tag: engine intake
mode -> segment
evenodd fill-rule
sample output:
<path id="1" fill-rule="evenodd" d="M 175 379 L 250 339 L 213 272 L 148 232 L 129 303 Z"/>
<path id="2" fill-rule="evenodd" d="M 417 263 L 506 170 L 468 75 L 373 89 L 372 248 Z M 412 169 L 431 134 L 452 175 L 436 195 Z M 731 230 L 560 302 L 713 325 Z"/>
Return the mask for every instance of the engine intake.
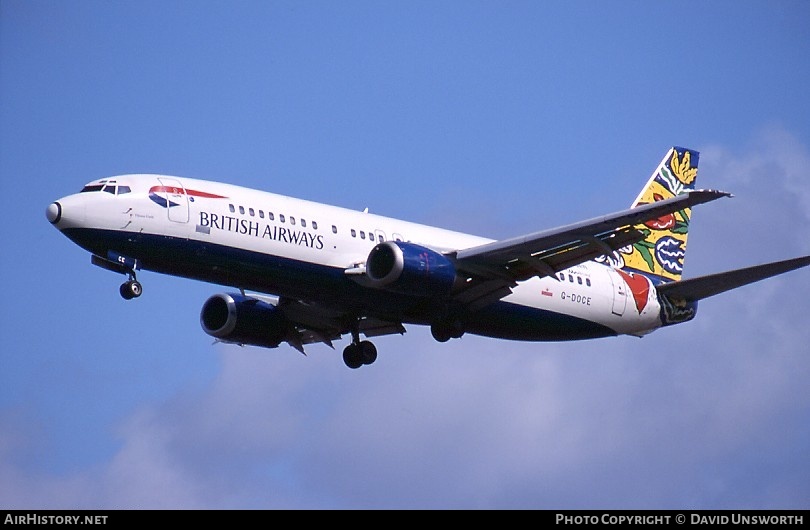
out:
<path id="1" fill-rule="evenodd" d="M 281 312 L 273 305 L 258 299 L 233 293 L 225 293 L 212 296 L 204 304 L 201 310 L 200 317 L 201 326 L 206 333 L 225 342 L 251 345 L 272 348 L 277 347 L 286 337 L 291 325 Z"/>
<path id="2" fill-rule="evenodd" d="M 455 283 L 457 275 L 453 263 L 445 256 L 428 248 L 416 244 L 399 241 L 389 241 L 376 245 L 371 251 L 366 262 L 366 275 L 371 286 L 394 291 L 425 296 L 442 295 L 449 293 Z"/>

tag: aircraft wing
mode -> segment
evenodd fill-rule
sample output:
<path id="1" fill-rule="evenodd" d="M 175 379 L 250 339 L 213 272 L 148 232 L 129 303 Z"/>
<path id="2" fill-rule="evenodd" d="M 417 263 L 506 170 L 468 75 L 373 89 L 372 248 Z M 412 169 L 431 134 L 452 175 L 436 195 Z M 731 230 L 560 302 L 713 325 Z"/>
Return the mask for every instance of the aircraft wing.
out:
<path id="1" fill-rule="evenodd" d="M 777 275 L 810 265 L 810 256 L 797 258 L 739 269 L 660 285 L 656 287 L 659 293 L 664 295 L 671 299 L 678 299 L 690 302 L 696 301 L 739 287 Z"/>
<path id="2" fill-rule="evenodd" d="M 450 254 L 454 258 L 457 269 L 478 278 L 471 285 L 456 296 L 456 301 L 474 308 L 486 305 L 509 294 L 517 282 L 536 276 L 540 277 L 553 275 L 557 272 L 603 255 L 608 255 L 622 247 L 642 240 L 644 236 L 635 226 L 653 219 L 730 195 L 725 192 L 713 190 L 691 190 L 671 198 L 565 226 L 456 251 Z"/>
<path id="3" fill-rule="evenodd" d="M 339 339 L 343 334 L 351 332 L 348 323 L 355 320 L 344 314 L 320 305 L 287 298 L 277 298 L 264 295 L 250 295 L 269 302 L 277 307 L 293 325 L 294 329 L 287 334 L 285 341 L 302 353 L 305 353 L 303 348 L 304 344 L 323 343 L 333 348 L 332 341 Z M 406 330 L 400 322 L 392 322 L 366 317 L 360 318 L 357 322 L 359 332 L 367 337 L 379 336 L 389 334 L 404 334 Z"/>

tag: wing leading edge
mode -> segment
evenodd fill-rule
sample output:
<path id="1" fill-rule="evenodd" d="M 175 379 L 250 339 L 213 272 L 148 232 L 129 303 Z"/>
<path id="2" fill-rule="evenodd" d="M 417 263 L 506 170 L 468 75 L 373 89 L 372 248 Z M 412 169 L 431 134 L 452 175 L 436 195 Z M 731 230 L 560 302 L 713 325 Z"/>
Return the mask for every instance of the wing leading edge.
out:
<path id="1" fill-rule="evenodd" d="M 456 251 L 455 256 L 458 269 L 490 277 L 521 281 L 531 277 L 552 275 L 558 271 L 612 252 L 624 246 L 642 240 L 643 236 L 634 226 L 683 209 L 732 195 L 726 192 L 711 190 L 693 190 L 671 198 L 565 226 Z"/>

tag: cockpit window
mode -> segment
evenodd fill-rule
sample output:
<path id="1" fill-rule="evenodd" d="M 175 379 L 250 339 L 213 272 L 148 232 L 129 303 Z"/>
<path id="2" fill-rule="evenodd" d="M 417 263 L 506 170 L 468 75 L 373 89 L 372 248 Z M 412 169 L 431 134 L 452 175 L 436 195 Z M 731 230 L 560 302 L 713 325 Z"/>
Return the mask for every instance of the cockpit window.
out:
<path id="1" fill-rule="evenodd" d="M 103 191 L 115 195 L 119 195 L 132 192 L 130 186 L 121 185 L 117 185 L 115 181 L 102 180 L 97 183 L 87 185 L 82 188 L 81 193 Z"/>

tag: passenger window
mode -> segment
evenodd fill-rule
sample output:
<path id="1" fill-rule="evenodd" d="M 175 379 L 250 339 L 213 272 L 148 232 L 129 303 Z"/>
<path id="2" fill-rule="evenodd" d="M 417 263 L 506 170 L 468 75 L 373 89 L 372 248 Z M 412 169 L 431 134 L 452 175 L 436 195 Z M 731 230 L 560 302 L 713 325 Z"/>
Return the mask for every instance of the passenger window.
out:
<path id="1" fill-rule="evenodd" d="M 126 194 L 131 192 L 131 188 L 129 186 L 121 185 L 118 188 L 118 195 Z"/>
<path id="2" fill-rule="evenodd" d="M 290 219 L 290 223 L 293 225 L 295 225 L 295 218 L 291 216 Z"/>
<path id="3" fill-rule="evenodd" d="M 365 239 L 365 233 L 364 231 L 360 231 L 360 237 L 361 239 Z"/>
<path id="4" fill-rule="evenodd" d="M 239 213 L 244 215 L 245 213 L 245 208 L 243 206 L 239 206 Z"/>
<path id="5" fill-rule="evenodd" d="M 282 214 L 280 214 L 279 217 L 280 222 L 283 223 L 285 222 L 285 216 Z"/>
<path id="6" fill-rule="evenodd" d="M 318 227 L 317 222 L 313 221 L 312 224 L 312 228 L 316 230 L 317 230 Z"/>
<path id="7" fill-rule="evenodd" d="M 332 225 L 332 232 L 336 234 L 337 234 L 337 227 L 334 225 Z"/>
<path id="8" fill-rule="evenodd" d="M 583 281 L 582 283 L 582 279 L 581 277 L 577 277 L 577 281 L 579 285 L 582 285 Z"/>
<path id="9" fill-rule="evenodd" d="M 251 216 L 255 216 L 255 212 L 253 208 L 249 208 L 249 215 Z"/>
<path id="10" fill-rule="evenodd" d="M 352 237 L 356 237 L 357 236 L 356 231 L 355 229 L 351 229 L 351 235 Z"/>
<path id="11" fill-rule="evenodd" d="M 299 220 L 301 221 L 301 225 L 302 227 L 306 227 L 306 220 L 304 219 Z"/>
<path id="12" fill-rule="evenodd" d="M 569 282 L 573 283 L 574 281 L 573 276 L 569 274 L 568 276 Z"/>
<path id="13" fill-rule="evenodd" d="M 265 216 L 264 217 L 264 212 L 263 210 L 259 210 L 259 217 L 263 219 Z"/>
<path id="14" fill-rule="evenodd" d="M 268 212 L 268 219 L 272 221 L 273 219 L 274 221 L 274 214 L 272 212 Z"/>
<path id="15" fill-rule="evenodd" d="M 588 278 L 586 278 L 586 284 L 589 288 L 591 285 L 591 280 Z"/>
<path id="16" fill-rule="evenodd" d="M 229 209 L 231 213 L 234 213 L 235 211 L 235 206 L 233 204 L 229 204 Z"/>

